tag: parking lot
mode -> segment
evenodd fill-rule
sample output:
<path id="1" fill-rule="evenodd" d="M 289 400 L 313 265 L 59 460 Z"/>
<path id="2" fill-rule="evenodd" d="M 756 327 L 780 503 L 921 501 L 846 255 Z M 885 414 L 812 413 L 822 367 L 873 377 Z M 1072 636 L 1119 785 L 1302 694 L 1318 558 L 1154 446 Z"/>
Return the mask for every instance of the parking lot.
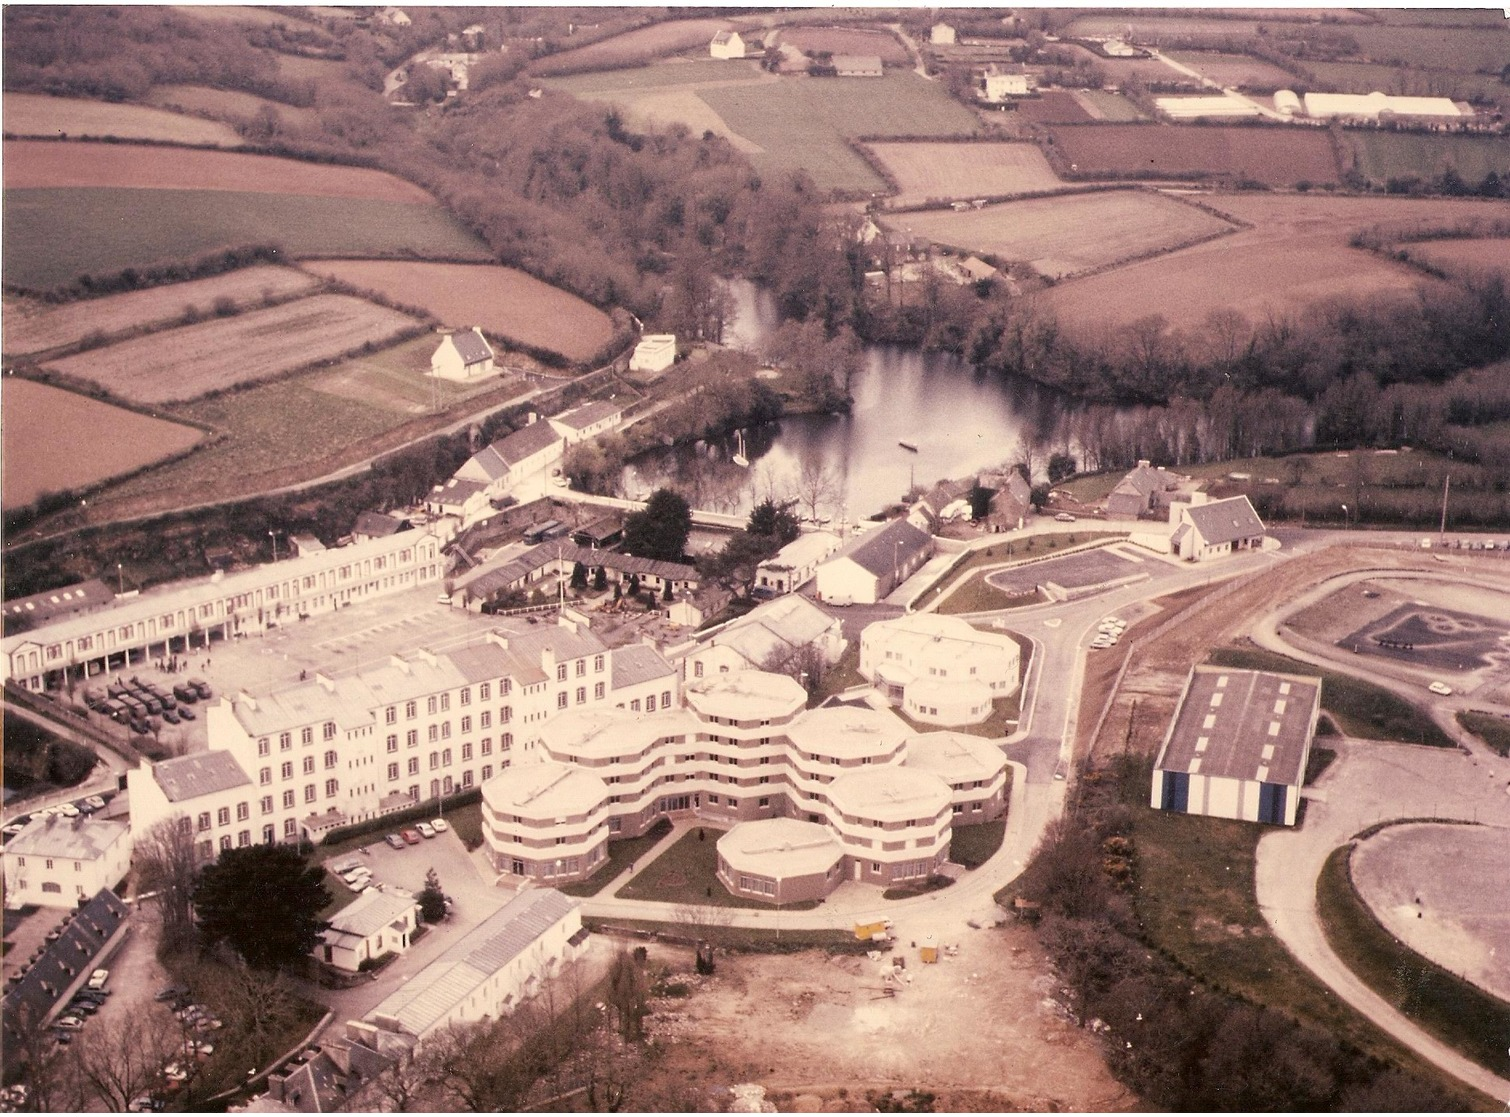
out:
<path id="1" fill-rule="evenodd" d="M 1050 582 L 1070 590 L 1089 587 L 1144 573 L 1154 576 L 1166 570 L 1157 560 L 1137 560 L 1107 546 L 1091 550 L 991 573 L 985 580 L 993 587 L 1014 595 L 1030 593 L 1039 586 Z"/>
<path id="2" fill-rule="evenodd" d="M 479 861 L 480 855 L 469 854 L 453 830 L 430 839 L 422 839 L 420 844 L 396 850 L 386 844 L 382 835 L 375 834 L 365 847 L 321 859 L 327 868 L 350 863 L 364 865 L 372 871 L 372 883 L 385 887 L 399 887 L 416 894 L 423 888 L 427 871 L 433 867 L 438 875 L 442 889 L 453 901 L 452 923 L 474 925 L 511 898 L 511 892 L 493 887 L 491 874 L 484 878 Z"/>

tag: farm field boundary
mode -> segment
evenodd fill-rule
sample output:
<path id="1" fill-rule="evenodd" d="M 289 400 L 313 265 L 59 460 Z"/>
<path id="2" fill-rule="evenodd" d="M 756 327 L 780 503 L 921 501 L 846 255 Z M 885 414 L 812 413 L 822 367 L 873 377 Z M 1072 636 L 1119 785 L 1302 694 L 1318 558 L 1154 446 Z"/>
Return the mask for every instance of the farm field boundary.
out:
<path id="1" fill-rule="evenodd" d="M 424 327 L 410 316 L 346 295 L 322 294 L 226 318 L 168 330 L 51 362 L 47 368 L 70 380 L 94 384 L 115 395 L 141 403 L 161 403 L 190 399 L 241 385 L 295 373 L 358 350 L 381 347 Z"/>
<path id="2" fill-rule="evenodd" d="M 632 68 L 660 58 L 701 47 L 705 49 L 715 34 L 732 26 L 732 21 L 720 18 L 677 20 L 659 23 L 614 35 L 578 48 L 536 60 L 531 66 L 531 72 L 540 76 L 564 76 L 590 72 Z"/>
<path id="3" fill-rule="evenodd" d="M 370 289 L 398 304 L 417 307 L 451 328 L 480 326 L 486 334 L 523 346 L 557 353 L 573 362 L 586 362 L 603 350 L 613 340 L 614 326 L 609 316 L 576 296 L 510 267 L 401 261 L 325 260 L 308 264 L 306 269 L 359 290 Z"/>
<path id="4" fill-rule="evenodd" d="M 1281 187 L 1298 183 L 1335 183 L 1339 181 L 1338 157 L 1327 131 L 1282 126 L 1188 126 L 1149 124 L 1083 124 L 1050 128 L 1051 150 L 1062 173 L 1075 178 L 1237 178 Z"/>
<path id="5" fill-rule="evenodd" d="M 432 196 L 412 183 L 382 171 L 331 163 L 318 163 L 259 154 L 160 145 L 29 140 L 8 140 L 3 144 L 5 188 L 10 189 L 69 187 L 109 187 L 138 189 L 217 190 L 358 199 L 433 206 L 438 204 Z"/>
<path id="6" fill-rule="evenodd" d="M 9 377 L 4 388 L 5 406 L 11 417 L 5 428 L 3 484 L 0 500 L 9 511 L 23 507 L 49 493 L 90 491 L 104 482 L 137 472 L 192 451 L 205 437 L 204 431 L 26 379 Z"/>
<path id="7" fill-rule="evenodd" d="M 154 141 L 233 148 L 243 145 L 241 138 L 229 125 L 168 111 L 163 108 L 6 91 L 3 95 L 4 130 L 7 137 L 102 138 Z"/>
<path id="8" fill-rule="evenodd" d="M 197 318 L 298 297 L 319 284 L 320 279 L 294 269 L 269 265 L 257 265 L 211 277 L 61 304 L 47 304 L 21 299 L 7 306 L 5 340 L 8 355 L 34 354 L 121 338 L 158 327 L 190 322 Z"/>
<path id="9" fill-rule="evenodd" d="M 1031 142 L 943 142 L 921 141 L 902 142 L 871 140 L 857 144 L 896 192 L 890 203 L 897 208 L 956 199 L 997 198 L 1055 192 L 1064 186 L 1039 149 Z"/>
<path id="10" fill-rule="evenodd" d="M 289 258 L 376 256 L 487 262 L 493 258 L 486 246 L 440 207 L 377 200 L 214 190 L 78 188 L 6 189 L 3 213 L 7 287 L 25 292 L 46 293 L 73 283 L 82 276 L 112 276 L 128 269 L 153 268 L 248 244 L 275 245 Z"/>
<path id="11" fill-rule="evenodd" d="M 1510 146 L 1500 136 L 1446 135 L 1376 130 L 1355 130 L 1344 133 L 1344 141 L 1360 173 L 1373 183 L 1383 185 L 1393 180 L 1416 178 L 1429 181 L 1439 178 L 1450 170 L 1470 189 L 1475 189 L 1492 173 L 1503 179 L 1510 176 Z"/>

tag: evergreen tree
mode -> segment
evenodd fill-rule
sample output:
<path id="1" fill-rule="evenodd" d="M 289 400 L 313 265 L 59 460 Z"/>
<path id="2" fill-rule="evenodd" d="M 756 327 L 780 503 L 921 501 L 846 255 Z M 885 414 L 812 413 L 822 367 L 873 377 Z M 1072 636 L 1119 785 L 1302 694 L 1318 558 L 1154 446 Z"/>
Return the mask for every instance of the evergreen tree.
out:
<path id="1" fill-rule="evenodd" d="M 317 916 L 333 897 L 323 882 L 323 869 L 312 865 L 292 847 L 281 845 L 254 845 L 223 851 L 216 862 L 203 869 L 194 897 L 203 942 L 207 947 L 223 940 L 256 969 L 274 969 L 297 962 L 313 949 L 325 924 Z"/>

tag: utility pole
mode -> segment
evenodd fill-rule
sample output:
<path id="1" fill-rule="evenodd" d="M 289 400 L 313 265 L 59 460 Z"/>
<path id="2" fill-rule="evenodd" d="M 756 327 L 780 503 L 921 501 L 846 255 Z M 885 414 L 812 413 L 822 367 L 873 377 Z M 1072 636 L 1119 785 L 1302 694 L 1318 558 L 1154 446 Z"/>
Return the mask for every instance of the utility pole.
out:
<path id="1" fill-rule="evenodd" d="M 1444 488 L 1439 529 L 1439 546 L 1445 544 L 1445 526 L 1447 515 L 1448 497 L 1450 482 L 1450 473 L 1444 478 Z"/>

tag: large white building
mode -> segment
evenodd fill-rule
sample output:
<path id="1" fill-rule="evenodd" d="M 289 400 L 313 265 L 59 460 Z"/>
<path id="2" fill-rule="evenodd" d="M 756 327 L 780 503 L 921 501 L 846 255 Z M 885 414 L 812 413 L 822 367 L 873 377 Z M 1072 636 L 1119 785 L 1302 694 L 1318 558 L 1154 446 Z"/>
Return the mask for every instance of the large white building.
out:
<path id="1" fill-rule="evenodd" d="M 94 611 L 64 616 L 0 641 L 6 677 L 33 691 L 61 684 L 65 671 L 74 677 L 94 675 L 246 632 L 260 631 L 271 625 L 439 581 L 442 577 L 441 540 L 428 531 L 410 531 L 305 555 L 246 570 L 152 588 L 134 596 L 123 596 Z"/>
<path id="2" fill-rule="evenodd" d="M 698 641 L 686 648 L 673 651 L 673 658 L 680 659 L 684 678 L 695 679 L 732 671 L 751 669 L 783 670 L 810 646 L 826 667 L 840 659 L 847 645 L 840 622 L 801 596 L 791 595 L 761 604 L 741 617 L 699 635 Z"/>
<path id="3" fill-rule="evenodd" d="M 1418 97 L 1389 95 L 1376 91 L 1365 95 L 1309 92 L 1304 95 L 1303 101 L 1306 114 L 1314 118 L 1347 118 L 1373 120 L 1401 116 L 1448 121 L 1460 118 L 1465 115 L 1456 103 L 1446 97 Z M 1280 94 L 1276 94 L 1277 105 Z"/>
<path id="4" fill-rule="evenodd" d="M 282 840 L 295 841 L 299 836 L 295 805 L 284 807 L 277 797 L 260 795 L 251 778 L 231 753 L 218 749 L 153 763 L 149 761 L 127 773 L 133 837 L 139 839 L 163 820 L 173 819 L 193 831 L 196 857 L 205 862 L 232 848 Z"/>
<path id="5" fill-rule="evenodd" d="M 528 425 L 496 441 L 474 455 L 455 472 L 453 479 L 481 484 L 488 499 L 501 497 L 528 478 L 542 475 L 546 469 L 559 463 L 564 456 L 565 440 L 550 422 L 533 419 Z"/>
<path id="6" fill-rule="evenodd" d="M 481 641 L 440 654 L 422 649 L 349 674 L 324 674 L 267 694 L 238 693 L 208 707 L 205 716 L 211 747 L 224 750 L 254 786 L 254 822 L 274 826 L 280 837 L 304 836 L 316 842 L 336 827 L 393 813 L 421 802 L 483 784 L 532 747 L 545 723 L 559 713 L 591 706 L 618 705 L 632 712 L 672 708 L 679 700 L 679 675 L 653 648 L 640 644 L 610 651 L 578 618 L 563 615 L 555 625 L 530 625 L 521 620 L 504 620 Z"/>
<path id="7" fill-rule="evenodd" d="M 933 553 L 933 539 L 929 534 L 903 519 L 899 519 L 851 540 L 817 569 L 817 597 L 833 604 L 874 603 L 881 601 L 921 567 Z"/>
<path id="8" fill-rule="evenodd" d="M 839 550 L 842 540 L 835 534 L 825 530 L 804 533 L 781 549 L 777 554 L 761 562 L 757 568 L 755 588 L 779 595 L 793 592 L 815 576 L 819 565 Z"/>
<path id="9" fill-rule="evenodd" d="M 127 875 L 132 847 L 130 828 L 123 822 L 83 817 L 70 818 L 55 815 L 36 818 L 4 845 L 5 904 L 12 908 L 30 904 L 48 907 L 75 908 L 80 901 L 118 884 Z"/>
<path id="10" fill-rule="evenodd" d="M 975 724 L 988 718 L 995 700 L 1016 694 L 1020 680 L 1020 647 L 1009 635 L 980 631 L 960 618 L 920 612 L 873 623 L 862 632 L 859 673 L 913 719 L 937 725 Z"/>
<path id="11" fill-rule="evenodd" d="M 1202 665 L 1193 668 L 1153 768 L 1150 805 L 1157 810 L 1294 826 L 1320 708 L 1321 678 Z"/>
<path id="12" fill-rule="evenodd" d="M 657 373 L 670 368 L 675 361 L 676 351 L 676 340 L 674 334 L 646 334 L 637 344 L 630 361 L 630 371 Z"/>
<path id="13" fill-rule="evenodd" d="M 997 819 L 1004 809 L 1005 759 L 996 749 L 967 749 L 914 734 L 890 711 L 847 705 L 806 710 L 806 691 L 787 677 L 746 669 L 689 683 L 685 707 L 638 718 L 613 709 L 571 711 L 544 726 L 540 751 L 545 763 L 504 772 L 483 787 L 483 830 L 489 857 L 499 871 L 552 883 L 585 879 L 603 866 L 608 841 L 638 836 L 662 817 L 696 817 L 716 826 L 731 826 L 726 871 L 720 875 L 732 892 L 780 903 L 826 894 L 843 879 L 888 885 L 926 880 L 945 863 L 952 824 Z M 805 823 L 808 839 L 824 833 L 838 855 L 813 873 L 811 849 L 796 855 L 788 847 L 792 822 Z M 918 761 L 912 760 L 912 741 L 920 741 Z"/>

